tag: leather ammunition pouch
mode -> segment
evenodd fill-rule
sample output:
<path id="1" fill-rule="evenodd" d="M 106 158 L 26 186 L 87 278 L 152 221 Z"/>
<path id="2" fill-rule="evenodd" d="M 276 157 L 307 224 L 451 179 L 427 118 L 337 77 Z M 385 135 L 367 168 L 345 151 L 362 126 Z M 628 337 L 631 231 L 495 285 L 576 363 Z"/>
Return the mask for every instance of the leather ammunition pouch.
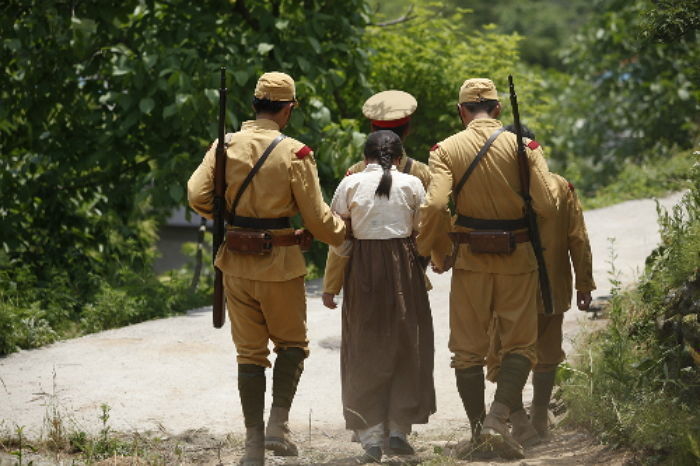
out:
<path id="1" fill-rule="evenodd" d="M 229 250 L 242 254 L 259 255 L 269 255 L 274 246 L 288 246 L 299 245 L 302 251 L 308 251 L 311 247 L 313 240 L 313 236 L 309 231 L 302 229 L 297 230 L 293 233 L 278 235 L 274 235 L 267 231 L 255 230 L 233 229 L 226 232 L 226 245 Z"/>
<path id="2" fill-rule="evenodd" d="M 512 254 L 516 247 L 517 243 L 527 242 L 530 240 L 528 232 L 522 232 L 516 233 L 508 231 L 474 231 L 470 232 L 454 232 L 449 234 L 456 246 L 464 243 L 469 244 L 471 252 L 477 254 Z"/>
<path id="3" fill-rule="evenodd" d="M 242 254 L 261 255 L 266 255 L 270 253 L 272 249 L 272 235 L 267 231 L 245 230 L 234 229 L 236 230 L 228 230 L 226 234 L 226 245 L 229 250 Z"/>

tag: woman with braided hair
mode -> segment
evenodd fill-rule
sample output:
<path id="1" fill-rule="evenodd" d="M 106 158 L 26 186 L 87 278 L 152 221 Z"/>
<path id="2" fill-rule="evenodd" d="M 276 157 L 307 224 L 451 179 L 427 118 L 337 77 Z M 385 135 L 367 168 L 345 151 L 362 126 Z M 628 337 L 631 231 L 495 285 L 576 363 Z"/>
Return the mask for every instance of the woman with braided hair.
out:
<path id="1" fill-rule="evenodd" d="M 433 380 L 433 363 L 434 349 L 432 320 L 423 269 L 416 251 L 413 237 L 418 225 L 418 211 L 426 193 L 418 177 L 398 172 L 394 165 L 403 155 L 401 139 L 394 132 L 383 130 L 369 134 L 364 151 L 367 166 L 365 170 L 344 178 L 335 193 L 331 208 L 342 217 L 351 221 L 354 236 L 334 252 L 350 257 L 345 273 L 342 320 L 341 368 L 344 415 L 347 429 L 354 430 L 365 451 L 365 461 L 380 461 L 384 450 L 393 454 L 414 454 L 406 438 L 413 424 L 426 423 L 435 409 L 435 396 Z"/>

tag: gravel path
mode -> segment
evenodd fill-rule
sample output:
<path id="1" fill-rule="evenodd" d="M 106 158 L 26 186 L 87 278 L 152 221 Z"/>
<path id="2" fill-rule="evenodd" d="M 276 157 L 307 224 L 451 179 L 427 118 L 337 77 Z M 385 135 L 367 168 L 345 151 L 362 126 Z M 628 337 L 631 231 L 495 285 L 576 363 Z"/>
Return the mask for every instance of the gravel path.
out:
<path id="1" fill-rule="evenodd" d="M 206 429 L 214 436 L 242 432 L 244 428 L 237 396 L 235 354 L 228 329 L 213 330 L 209 309 L 194 310 L 184 316 L 152 321 L 61 342 L 42 348 L 13 354 L 0 360 L 0 421 L 5 427 L 24 426 L 27 435 L 41 435 L 49 407 L 55 406 L 69 426 L 92 432 L 99 430 L 100 405 L 106 402 L 111 408 L 110 426 L 117 431 L 145 431 L 159 429 L 176 435 L 191 429 Z M 310 431 L 346 440 L 341 409 L 339 368 L 340 311 L 323 308 L 318 294 L 310 291 L 308 298 L 308 323 L 311 342 L 311 356 L 307 362 L 291 415 L 292 429 L 306 437 Z M 608 279 L 609 238 L 616 238 L 617 265 L 623 282 L 631 282 L 643 268 L 645 258 L 658 242 L 655 203 L 651 200 L 639 200 L 585 212 L 594 255 L 594 274 L 599 287 L 593 296 L 608 295 L 610 286 Z M 449 365 L 450 355 L 447 349 L 449 274 L 431 276 L 434 287 L 430 294 L 435 327 L 435 376 L 438 410 L 427 426 L 417 426 L 417 434 L 429 437 L 465 426 L 466 419 L 454 385 L 454 377 Z M 587 322 L 586 315 L 572 309 L 565 320 L 567 344 Z M 675 194 L 660 201 L 667 208 L 676 203 L 682 195 Z M 494 386 L 487 383 L 487 401 L 493 396 Z"/>

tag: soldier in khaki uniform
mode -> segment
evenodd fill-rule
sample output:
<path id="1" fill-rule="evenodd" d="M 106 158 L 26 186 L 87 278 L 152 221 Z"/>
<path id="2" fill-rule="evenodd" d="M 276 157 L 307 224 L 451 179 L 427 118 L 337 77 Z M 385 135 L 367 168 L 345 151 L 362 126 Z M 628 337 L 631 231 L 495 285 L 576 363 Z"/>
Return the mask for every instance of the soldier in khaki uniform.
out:
<path id="1" fill-rule="evenodd" d="M 345 234 L 345 223 L 332 213 L 322 198 L 313 151 L 302 143 L 287 136 L 278 143 L 242 195 L 234 216 L 229 217 L 229 228 L 240 232 L 269 231 L 272 236 L 272 249 L 265 255 L 244 254 L 231 250 L 232 245 L 223 244 L 217 253 L 215 264 L 223 272 L 226 299 L 233 340 L 237 349 L 238 385 L 246 428 L 246 453 L 240 464 L 263 465 L 265 447 L 280 455 L 297 455 L 297 448 L 291 440 L 287 423 L 289 411 L 303 367 L 303 361 L 308 355 L 304 277 L 306 270 L 305 262 L 290 224 L 290 217 L 300 213 L 305 225 L 318 240 L 334 245 L 342 244 Z M 240 187 L 254 165 L 288 122 L 296 102 L 294 80 L 283 72 L 264 73 L 258 80 L 253 101 L 256 119 L 244 122 L 240 131 L 226 136 L 226 205 L 229 212 Z M 203 216 L 211 218 L 213 208 L 215 141 L 188 182 L 188 197 L 191 207 Z M 277 356 L 273 371 L 273 400 L 266 432 L 264 426 L 265 367 L 270 367 L 268 343 L 271 339 Z"/>
<path id="2" fill-rule="evenodd" d="M 410 120 L 417 107 L 417 101 L 412 95 L 406 92 L 397 90 L 387 90 L 373 95 L 365 102 L 362 109 L 364 116 L 370 120 L 372 132 L 385 129 L 395 132 L 404 142 L 410 131 Z M 332 251 L 329 251 L 325 270 L 323 288 L 323 303 L 330 308 L 335 308 L 334 296 L 338 295 L 343 286 L 344 272 L 349 258 L 339 256 Z M 427 165 L 411 158 L 404 154 L 397 166 L 397 171 L 410 174 L 419 178 L 426 190 L 430 180 L 429 169 Z M 346 176 L 364 171 L 366 164 L 363 160 L 351 166 L 346 172 Z"/>
<path id="3" fill-rule="evenodd" d="M 545 315 L 542 303 L 538 302 L 538 318 L 537 363 L 533 369 L 533 396 L 530 422 L 521 404 L 519 409 L 514 409 L 510 416 L 513 436 L 523 445 L 533 444 L 548 434 L 548 407 L 554 383 L 556 368 L 566 357 L 562 348 L 563 334 L 562 329 L 564 313 L 570 308 L 572 297 L 572 265 L 575 272 L 575 287 L 577 291 L 577 305 L 580 310 L 587 310 L 591 301 L 591 292 L 596 288 L 592 273 L 592 259 L 591 250 L 581 206 L 573 186 L 559 175 L 551 174 L 557 198 L 558 210 L 556 216 L 542 220 L 540 227 L 541 236 L 544 248 L 544 257 L 549 275 L 553 298 L 553 315 Z M 492 347 L 487 358 L 487 378 L 494 383 L 497 379 L 501 360 L 500 341 L 493 337 Z"/>
<path id="4" fill-rule="evenodd" d="M 422 219 L 417 240 L 419 255 L 432 256 L 434 269 L 439 272 L 452 267 L 452 245 L 448 237 L 449 223 L 445 221 L 445 209 L 451 194 L 486 141 L 493 137 L 492 144 L 454 201 L 457 213 L 455 228 L 461 244 L 456 245 L 450 297 L 450 334 L 449 347 L 453 354 L 452 365 L 455 370 L 457 386 L 472 427 L 472 438 L 476 445 L 486 444 L 506 458 L 523 458 L 522 448 L 512 437 L 506 424 L 511 411 L 519 406 L 523 387 L 532 366 L 536 361 L 538 275 L 536 262 L 524 217 L 524 202 L 520 192 L 516 136 L 504 131 L 497 118 L 501 109 L 496 89 L 491 79 L 467 79 L 460 89 L 458 111 L 466 129 L 435 145 L 430 153 L 431 182 L 425 203 L 421 209 Z M 556 210 L 548 169 L 539 146 L 535 142 L 526 148 L 530 168 L 532 205 L 538 216 L 553 216 Z M 493 317 L 497 319 L 503 357 L 494 400 L 485 418 L 483 364 L 489 348 L 489 327 Z M 478 253 L 474 251 L 489 249 L 477 240 L 481 230 L 498 231 L 513 238 L 515 250 L 501 253 Z"/>

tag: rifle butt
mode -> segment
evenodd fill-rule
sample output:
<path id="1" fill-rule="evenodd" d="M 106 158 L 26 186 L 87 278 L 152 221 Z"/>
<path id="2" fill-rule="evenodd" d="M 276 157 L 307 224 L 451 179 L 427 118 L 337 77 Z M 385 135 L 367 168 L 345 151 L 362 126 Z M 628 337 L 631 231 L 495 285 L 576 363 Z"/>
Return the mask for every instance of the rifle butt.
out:
<path id="1" fill-rule="evenodd" d="M 213 311 L 213 326 L 216 328 L 221 328 L 225 322 L 225 302 L 223 282 L 223 273 L 217 268 L 215 268 L 214 290 Z"/>

